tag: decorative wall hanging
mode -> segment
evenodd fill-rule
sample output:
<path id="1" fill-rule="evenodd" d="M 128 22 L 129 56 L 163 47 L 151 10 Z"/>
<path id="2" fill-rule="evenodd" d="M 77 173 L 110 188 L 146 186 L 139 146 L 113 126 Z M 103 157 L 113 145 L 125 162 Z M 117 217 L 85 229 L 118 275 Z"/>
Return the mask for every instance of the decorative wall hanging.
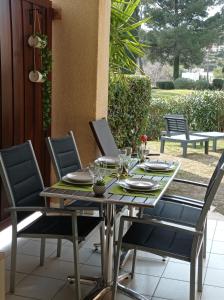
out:
<path id="1" fill-rule="evenodd" d="M 29 73 L 29 78 L 31 82 L 36 83 L 42 83 L 42 90 L 43 112 L 43 129 L 46 130 L 50 126 L 51 120 L 51 82 L 48 76 L 52 69 L 52 55 L 51 51 L 48 46 L 48 39 L 47 35 L 41 33 L 40 18 L 40 11 L 37 9 L 33 9 L 33 34 L 28 38 L 28 42 L 29 46 L 33 48 L 33 69 Z M 41 67 L 37 71 L 36 62 L 37 55 L 39 55 L 41 60 Z"/>

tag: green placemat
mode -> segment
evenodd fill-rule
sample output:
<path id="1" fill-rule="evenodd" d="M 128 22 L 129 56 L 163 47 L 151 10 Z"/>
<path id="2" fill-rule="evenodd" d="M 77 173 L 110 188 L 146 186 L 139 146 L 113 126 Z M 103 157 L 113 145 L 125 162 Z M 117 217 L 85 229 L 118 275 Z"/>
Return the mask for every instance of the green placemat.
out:
<path id="1" fill-rule="evenodd" d="M 161 193 L 161 189 L 165 186 L 166 183 L 162 182 L 160 182 L 161 188 L 158 190 L 150 192 L 145 193 L 135 192 L 134 191 L 132 192 L 128 191 L 121 187 L 117 184 L 116 183 L 110 188 L 109 193 L 115 194 L 118 195 L 122 195 L 136 197 L 147 197 L 152 196 L 156 197 L 157 196 Z"/>
<path id="2" fill-rule="evenodd" d="M 60 189 L 71 190 L 78 191 L 91 192 L 93 191 L 92 186 L 93 185 L 75 185 L 66 183 L 62 181 L 59 181 L 59 182 L 53 185 L 52 188 L 56 188 Z M 106 176 L 104 179 L 106 184 L 110 182 L 112 179 L 112 177 Z"/>
<path id="3" fill-rule="evenodd" d="M 146 171 L 142 169 L 137 166 L 131 171 L 131 174 L 141 175 L 156 176 L 172 176 L 176 169 L 176 166 L 175 169 L 168 171 L 164 172 Z"/>

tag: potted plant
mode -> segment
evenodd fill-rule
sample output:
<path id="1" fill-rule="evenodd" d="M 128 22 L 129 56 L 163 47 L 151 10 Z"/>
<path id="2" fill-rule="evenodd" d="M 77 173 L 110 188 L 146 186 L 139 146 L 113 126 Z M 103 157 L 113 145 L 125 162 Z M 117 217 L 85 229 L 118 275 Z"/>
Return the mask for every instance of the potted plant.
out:
<path id="1" fill-rule="evenodd" d="M 100 178 L 101 179 L 97 179 L 95 183 L 93 185 L 93 190 L 95 194 L 95 195 L 100 196 L 102 196 L 105 192 L 106 188 L 104 179 Z"/>

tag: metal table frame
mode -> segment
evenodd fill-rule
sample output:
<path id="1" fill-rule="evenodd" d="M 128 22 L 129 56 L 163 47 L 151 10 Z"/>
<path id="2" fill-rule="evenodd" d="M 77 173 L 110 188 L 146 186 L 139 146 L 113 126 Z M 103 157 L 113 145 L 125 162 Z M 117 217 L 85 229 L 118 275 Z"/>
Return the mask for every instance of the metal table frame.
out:
<path id="1" fill-rule="evenodd" d="M 114 236 L 114 227 L 115 205 L 128 205 L 129 207 L 144 208 L 155 207 L 156 204 L 163 195 L 176 175 L 180 166 L 179 162 L 173 174 L 169 176 L 161 173 L 161 176 L 152 176 L 155 180 L 164 182 L 164 186 L 162 189 L 160 194 L 156 196 L 140 197 L 120 195 L 117 195 L 110 193 L 110 188 L 117 181 L 113 178 L 107 186 L 107 189 L 103 197 L 97 197 L 91 192 L 74 191 L 48 187 L 39 195 L 46 197 L 58 198 L 59 200 L 63 199 L 91 201 L 102 203 L 105 205 L 105 240 L 103 252 L 104 254 L 104 263 L 103 278 L 96 278 L 84 277 L 83 279 L 85 283 L 96 282 L 94 289 L 83 299 L 88 300 L 94 300 L 101 299 L 108 293 L 110 293 L 113 284 L 113 280 Z M 120 275 L 119 280 L 118 288 L 123 293 L 134 299 L 142 300 L 146 300 L 145 297 L 130 289 L 120 284 L 121 281 L 129 277 L 129 273 Z M 142 175 L 137 175 L 134 177 L 142 177 Z"/>

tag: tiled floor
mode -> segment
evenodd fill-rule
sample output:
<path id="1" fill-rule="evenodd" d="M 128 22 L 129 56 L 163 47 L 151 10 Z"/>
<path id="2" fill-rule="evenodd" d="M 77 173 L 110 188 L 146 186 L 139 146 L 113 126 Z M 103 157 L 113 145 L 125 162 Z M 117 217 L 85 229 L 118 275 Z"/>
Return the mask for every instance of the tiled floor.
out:
<path id="1" fill-rule="evenodd" d="M 14 295 L 6 294 L 6 300 L 22 300 L 35 299 L 48 300 L 52 299 L 57 300 L 63 300 L 74 299 L 74 285 L 69 285 L 66 281 L 66 276 L 72 273 L 72 252 L 71 243 L 63 241 L 63 250 L 61 258 L 56 258 L 56 240 L 50 240 L 47 242 L 46 253 L 46 261 L 44 267 L 38 266 L 39 258 L 39 241 L 32 239 L 20 239 L 18 247 L 17 273 L 16 280 L 16 290 Z M 126 285 L 145 295 L 148 299 L 155 300 L 165 300 L 163 299 L 182 300 L 189 300 L 189 264 L 172 259 L 163 262 L 160 257 L 150 254 L 139 252 L 137 259 L 136 271 L 134 279 L 125 282 Z M 211 214 L 208 223 L 208 238 L 207 257 L 205 263 L 203 278 L 203 293 L 198 295 L 198 300 L 224 300 L 224 218 L 216 214 Z M 99 276 L 101 271 L 100 266 L 100 254 L 92 252 L 92 244 L 98 237 L 93 237 L 80 251 L 81 274 L 92 276 Z M 8 287 L 10 264 L 10 249 L 9 245 L 4 245 L 0 250 L 6 252 L 6 272 L 7 292 Z M 83 295 L 87 294 L 91 287 L 83 285 L 82 290 Z M 117 300 L 124 300 L 131 299 L 119 293 Z M 130 271 L 131 260 L 129 260 L 124 268 Z M 0 237 L 0 246 L 4 242 Z"/>

